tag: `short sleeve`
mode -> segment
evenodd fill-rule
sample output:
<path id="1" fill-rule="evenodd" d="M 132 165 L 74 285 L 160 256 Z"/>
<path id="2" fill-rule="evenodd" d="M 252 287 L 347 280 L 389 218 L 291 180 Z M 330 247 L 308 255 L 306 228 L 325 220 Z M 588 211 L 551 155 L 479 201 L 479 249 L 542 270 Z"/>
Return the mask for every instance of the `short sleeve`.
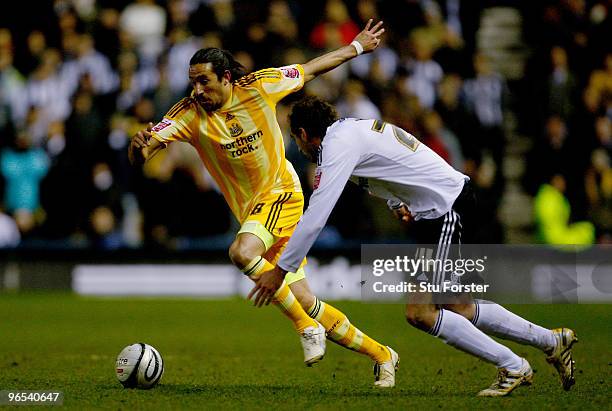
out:
<path id="1" fill-rule="evenodd" d="M 183 141 L 187 142 L 191 140 L 194 131 L 191 126 L 196 114 L 192 98 L 184 98 L 172 107 L 166 114 L 161 121 L 154 126 L 152 130 L 152 137 L 164 144 L 167 144 L 174 141 Z"/>
<path id="2" fill-rule="evenodd" d="M 249 86 L 256 87 L 271 103 L 275 104 L 287 95 L 300 90 L 304 84 L 304 71 L 302 65 L 297 64 L 276 68 L 272 68 L 261 70 L 248 74 L 237 81 L 236 85 L 245 87 Z"/>

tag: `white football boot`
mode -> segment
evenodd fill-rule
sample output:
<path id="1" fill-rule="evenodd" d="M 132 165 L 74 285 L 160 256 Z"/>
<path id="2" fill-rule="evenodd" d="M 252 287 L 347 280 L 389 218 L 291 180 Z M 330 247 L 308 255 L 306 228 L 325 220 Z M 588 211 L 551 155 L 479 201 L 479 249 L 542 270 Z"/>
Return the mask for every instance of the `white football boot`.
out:
<path id="1" fill-rule="evenodd" d="M 533 371 L 529 363 L 523 357 L 521 369 L 517 372 L 511 372 L 504 368 L 500 368 L 496 379 L 489 388 L 483 390 L 478 393 L 478 396 L 485 397 L 494 397 L 505 396 L 511 393 L 515 389 L 522 385 L 531 385 L 533 380 Z"/>
<path id="2" fill-rule="evenodd" d="M 317 328 L 313 327 L 307 327 L 300 336 L 300 340 L 304 351 L 304 362 L 307 366 L 311 366 L 324 358 L 326 347 L 326 329 L 319 323 Z"/>
<path id="3" fill-rule="evenodd" d="M 373 386 L 380 388 L 391 388 L 395 386 L 395 376 L 396 372 L 399 368 L 399 364 L 400 360 L 399 356 L 394 350 L 387 346 L 387 348 L 391 355 L 391 359 L 381 364 L 374 364 L 374 374 L 376 378 Z"/>

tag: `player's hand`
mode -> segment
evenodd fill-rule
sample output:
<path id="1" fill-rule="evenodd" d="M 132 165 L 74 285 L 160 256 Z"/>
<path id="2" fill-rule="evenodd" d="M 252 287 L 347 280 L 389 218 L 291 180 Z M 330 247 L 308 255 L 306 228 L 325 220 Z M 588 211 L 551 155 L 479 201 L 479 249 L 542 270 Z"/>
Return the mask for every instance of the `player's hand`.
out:
<path id="1" fill-rule="evenodd" d="M 153 123 L 148 123 L 146 129 L 140 131 L 133 136 L 130 142 L 128 149 L 128 159 L 132 165 L 142 165 L 145 161 L 145 157 L 143 151 L 145 149 L 149 146 L 151 138 L 152 137 L 151 132 L 153 127 Z"/>
<path id="2" fill-rule="evenodd" d="M 392 210 L 393 214 L 401 221 L 405 223 L 409 223 L 412 219 L 412 216 L 409 211 L 406 205 L 404 203 L 400 208 Z"/>
<path id="3" fill-rule="evenodd" d="M 260 307 L 264 305 L 269 305 L 275 294 L 282 285 L 286 273 L 277 266 L 273 270 L 262 273 L 260 277 L 256 280 L 256 284 L 249 294 L 247 299 L 251 299 L 255 295 L 254 304 L 256 307 Z"/>
<path id="4" fill-rule="evenodd" d="M 132 137 L 131 143 L 132 147 L 140 150 L 146 147 L 148 147 L 150 140 L 152 136 L 151 132 L 153 127 L 153 123 L 148 123 L 146 129 L 140 131 Z"/>
<path id="5" fill-rule="evenodd" d="M 367 53 L 371 52 L 377 48 L 381 40 L 380 37 L 386 30 L 382 27 L 384 21 L 380 21 L 373 26 L 372 25 L 373 19 L 369 19 L 364 30 L 357 35 L 354 40 L 359 42 L 362 46 L 364 50 L 363 52 Z"/>

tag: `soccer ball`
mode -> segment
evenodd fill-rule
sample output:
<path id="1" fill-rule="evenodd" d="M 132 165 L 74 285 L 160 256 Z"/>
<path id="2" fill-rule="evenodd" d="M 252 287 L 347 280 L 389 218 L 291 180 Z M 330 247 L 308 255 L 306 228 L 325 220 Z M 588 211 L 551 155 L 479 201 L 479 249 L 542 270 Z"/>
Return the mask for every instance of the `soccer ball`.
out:
<path id="1" fill-rule="evenodd" d="M 126 388 L 132 388 L 149 389 L 154 387 L 160 380 L 164 371 L 164 365 L 163 360 L 159 352 L 153 347 L 144 343 L 138 343 L 127 346 L 123 349 L 117 357 L 115 370 L 117 379 Z"/>

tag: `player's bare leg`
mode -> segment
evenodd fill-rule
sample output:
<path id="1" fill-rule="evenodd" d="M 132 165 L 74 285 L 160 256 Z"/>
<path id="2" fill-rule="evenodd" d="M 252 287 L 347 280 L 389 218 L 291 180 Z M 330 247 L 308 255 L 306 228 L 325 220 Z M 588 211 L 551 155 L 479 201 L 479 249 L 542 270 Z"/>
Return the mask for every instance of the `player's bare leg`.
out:
<path id="1" fill-rule="evenodd" d="M 308 316 L 287 285 L 284 282 L 275 295 L 274 303 L 293 323 L 300 336 L 301 343 L 304 350 L 304 363 L 309 366 L 321 360 L 325 353 L 325 331 L 322 326 Z M 265 253 L 265 245 L 256 235 L 249 233 L 240 233 L 230 247 L 229 252 L 230 260 L 254 281 L 262 272 L 275 268 L 261 255 Z"/>
<path id="2" fill-rule="evenodd" d="M 312 292 L 306 280 L 303 279 L 290 284 L 290 288 L 304 309 L 308 311 L 309 315 L 323 325 L 329 339 L 347 348 L 368 355 L 375 363 L 376 387 L 389 388 L 395 386 L 395 372 L 399 364 L 399 355 L 389 347 L 382 345 L 352 325 L 346 315 L 331 305 L 317 299 Z"/>

